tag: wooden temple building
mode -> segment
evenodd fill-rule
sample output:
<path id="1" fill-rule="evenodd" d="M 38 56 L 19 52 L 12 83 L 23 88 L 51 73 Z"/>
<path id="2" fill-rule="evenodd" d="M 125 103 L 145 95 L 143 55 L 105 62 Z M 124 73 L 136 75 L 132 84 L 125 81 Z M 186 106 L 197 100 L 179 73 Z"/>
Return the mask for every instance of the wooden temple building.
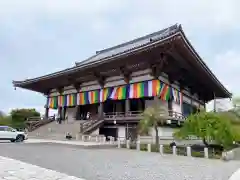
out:
<path id="1" fill-rule="evenodd" d="M 169 111 L 168 124 L 180 124 L 189 114 L 197 112 L 201 108 L 205 108 L 205 104 L 216 97 L 221 98 L 230 98 L 231 94 L 218 80 L 196 52 L 183 32 L 181 25 L 176 24 L 168 28 L 159 31 L 110 48 L 99 51 L 94 55 L 83 61 L 75 63 L 75 66 L 61 71 L 35 78 L 22 81 L 13 81 L 14 86 L 42 93 L 46 96 L 46 117 L 48 117 L 49 108 L 57 109 L 61 118 L 64 118 L 67 114 L 69 122 L 86 119 L 87 112 L 91 113 L 90 120 L 83 121 L 82 133 L 90 133 L 97 130 L 99 134 L 111 135 L 117 137 L 127 137 L 129 129 L 134 128 L 142 117 L 142 111 L 157 101 Z"/>

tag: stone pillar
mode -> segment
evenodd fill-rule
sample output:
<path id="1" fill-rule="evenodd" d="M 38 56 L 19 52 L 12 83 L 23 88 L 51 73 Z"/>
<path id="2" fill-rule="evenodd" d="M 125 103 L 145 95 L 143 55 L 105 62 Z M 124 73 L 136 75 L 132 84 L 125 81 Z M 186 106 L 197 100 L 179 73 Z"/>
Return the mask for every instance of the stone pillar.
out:
<path id="1" fill-rule="evenodd" d="M 104 105 L 102 101 L 99 105 L 99 109 L 98 116 L 100 120 L 103 119 L 104 106 L 103 108 Z"/>
<path id="2" fill-rule="evenodd" d="M 49 108 L 47 106 L 45 109 L 45 119 L 48 119 L 49 115 Z"/>

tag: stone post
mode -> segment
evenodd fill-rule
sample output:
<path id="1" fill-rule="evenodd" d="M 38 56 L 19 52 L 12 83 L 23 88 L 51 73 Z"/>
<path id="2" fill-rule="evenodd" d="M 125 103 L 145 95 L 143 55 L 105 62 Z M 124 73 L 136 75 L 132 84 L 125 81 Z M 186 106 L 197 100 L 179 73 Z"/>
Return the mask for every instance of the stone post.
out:
<path id="1" fill-rule="evenodd" d="M 151 152 L 151 144 L 148 144 L 147 147 L 147 151 L 150 152 Z"/>
<path id="2" fill-rule="evenodd" d="M 76 140 L 79 140 L 79 134 L 76 134 Z"/>
<path id="3" fill-rule="evenodd" d="M 118 148 L 121 148 L 121 141 L 119 137 L 118 140 Z"/>
<path id="4" fill-rule="evenodd" d="M 127 139 L 126 144 L 127 149 L 130 149 L 130 140 L 128 140 Z"/>
<path id="5" fill-rule="evenodd" d="M 140 147 L 140 141 L 138 140 L 136 144 L 136 148 L 139 152 L 141 150 Z"/>
<path id="6" fill-rule="evenodd" d="M 205 158 L 209 158 L 208 152 L 208 148 L 206 146 L 204 149 L 204 156 Z"/>
<path id="7" fill-rule="evenodd" d="M 160 145 L 159 150 L 161 155 L 163 155 L 164 154 L 163 145 Z"/>
<path id="8" fill-rule="evenodd" d="M 191 147 L 187 147 L 187 156 L 190 157 L 191 157 Z"/>
<path id="9" fill-rule="evenodd" d="M 176 146 L 174 146 L 172 147 L 173 153 L 173 155 L 177 155 L 177 151 Z"/>

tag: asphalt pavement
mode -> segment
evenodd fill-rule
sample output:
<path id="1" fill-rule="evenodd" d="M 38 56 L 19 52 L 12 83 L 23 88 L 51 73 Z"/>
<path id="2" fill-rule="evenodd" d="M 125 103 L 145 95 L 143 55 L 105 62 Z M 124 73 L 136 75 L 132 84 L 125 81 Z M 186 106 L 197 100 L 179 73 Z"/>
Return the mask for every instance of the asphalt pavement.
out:
<path id="1" fill-rule="evenodd" d="M 138 152 L 134 150 L 120 149 L 83 149 L 67 145 L 41 144 L 8 143 L 0 143 L 0 156 L 8 157 L 49 169 L 88 180 L 177 180 L 227 180 L 233 172 L 240 168 L 240 162 L 235 161 L 225 162 L 218 160 L 212 160 L 197 158 L 182 157 L 170 155 L 162 156 L 158 153 Z"/>

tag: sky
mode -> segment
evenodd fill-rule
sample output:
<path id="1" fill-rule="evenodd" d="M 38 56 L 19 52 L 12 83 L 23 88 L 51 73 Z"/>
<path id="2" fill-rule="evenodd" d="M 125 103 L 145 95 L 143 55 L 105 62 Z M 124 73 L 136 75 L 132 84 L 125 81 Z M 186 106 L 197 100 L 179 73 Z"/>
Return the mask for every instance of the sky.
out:
<path id="1" fill-rule="evenodd" d="M 235 95 L 240 95 L 240 88 L 237 80 L 240 75 L 240 22 L 240 11 L 238 10 L 240 6 L 240 1 L 236 0 L 203 0 L 199 1 L 183 0 L 113 0 L 22 0 L 0 0 L 0 60 L 1 64 L 0 89 L 0 110 L 8 112 L 13 108 L 35 108 L 39 111 L 44 112 L 44 105 L 47 101 L 43 95 L 30 91 L 17 88 L 15 91 L 12 85 L 12 80 L 23 80 L 27 78 L 32 78 L 67 68 L 72 66 L 77 62 L 84 60 L 99 50 L 157 31 L 177 23 L 181 24 L 187 37 L 205 62 L 222 83 Z"/>

